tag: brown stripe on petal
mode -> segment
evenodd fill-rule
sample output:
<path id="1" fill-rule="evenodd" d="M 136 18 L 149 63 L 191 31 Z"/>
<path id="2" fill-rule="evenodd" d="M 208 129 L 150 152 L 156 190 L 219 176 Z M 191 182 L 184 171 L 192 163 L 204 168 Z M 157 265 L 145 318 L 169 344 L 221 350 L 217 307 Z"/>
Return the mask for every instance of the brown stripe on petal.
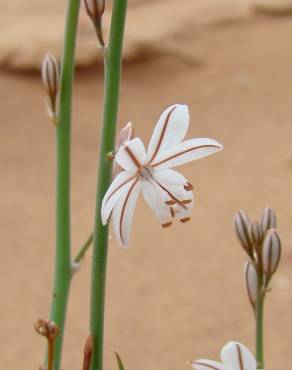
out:
<path id="1" fill-rule="evenodd" d="M 179 222 L 184 223 L 189 222 L 191 219 L 191 217 L 186 217 L 179 220 L 181 221 Z"/>
<path id="2" fill-rule="evenodd" d="M 135 186 L 138 182 L 138 178 L 132 185 L 129 190 L 124 202 L 122 210 L 119 224 L 119 228 L 121 240 L 124 245 L 124 241 L 122 231 L 122 227 L 125 211 L 127 203 L 132 192 Z"/>
<path id="3" fill-rule="evenodd" d="M 161 134 L 159 138 L 157 146 L 153 154 L 153 155 L 148 163 L 150 164 L 155 158 L 161 146 L 169 121 L 170 117 L 172 113 L 175 109 L 178 106 L 174 106 L 167 115 L 166 119 L 165 120 Z"/>
<path id="4" fill-rule="evenodd" d="M 212 147 L 220 149 L 219 148 L 221 147 L 214 145 L 200 145 L 202 146 L 193 147 L 189 149 L 183 151 L 179 153 L 173 155 L 158 162 L 152 165 L 152 167 L 155 167 L 163 163 L 170 161 L 170 160 L 178 157 L 182 155 L 197 149 L 206 148 L 210 148 Z"/>
<path id="5" fill-rule="evenodd" d="M 130 178 L 125 181 L 120 185 L 109 195 L 107 201 L 106 199 L 105 205 L 106 205 L 110 198 L 120 189 L 125 185 L 136 177 L 137 176 L 134 176 Z"/>
<path id="6" fill-rule="evenodd" d="M 172 224 L 172 222 L 167 222 L 169 223 L 165 223 L 161 225 L 163 228 L 167 228 L 171 226 Z"/>
<path id="7" fill-rule="evenodd" d="M 192 362 L 196 365 L 203 366 L 207 368 L 208 369 L 216 370 L 220 370 L 220 368 L 214 366 L 209 364 L 205 364 L 205 363 L 198 361 L 194 361 L 196 362 Z"/>
<path id="8" fill-rule="evenodd" d="M 128 148 L 126 145 L 125 150 L 137 168 L 138 169 L 140 169 L 142 166 L 139 161 L 134 154 L 129 148 L 129 146 Z"/>
<path id="9" fill-rule="evenodd" d="M 240 347 L 237 343 L 236 346 L 237 351 L 239 366 L 240 366 L 240 370 L 244 370 L 244 367 L 242 353 Z"/>

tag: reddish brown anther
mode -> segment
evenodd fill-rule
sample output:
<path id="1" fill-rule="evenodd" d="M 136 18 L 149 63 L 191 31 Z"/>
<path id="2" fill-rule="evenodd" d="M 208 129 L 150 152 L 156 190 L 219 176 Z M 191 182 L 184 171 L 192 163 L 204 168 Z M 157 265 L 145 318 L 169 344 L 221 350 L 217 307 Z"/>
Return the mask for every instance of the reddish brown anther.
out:
<path id="1" fill-rule="evenodd" d="M 179 220 L 181 221 L 179 222 L 184 223 L 189 222 L 191 219 L 191 217 L 186 217 Z"/>
<path id="2" fill-rule="evenodd" d="M 165 204 L 169 206 L 175 205 L 176 203 L 176 201 L 172 200 L 167 200 L 169 201 L 165 201 Z"/>
<path id="3" fill-rule="evenodd" d="M 167 228 L 171 226 L 172 224 L 172 222 L 167 222 L 169 223 L 165 223 L 161 225 L 163 228 Z"/>
<path id="4" fill-rule="evenodd" d="M 184 189 L 187 191 L 192 191 L 193 189 L 193 185 L 189 182 L 188 182 L 184 185 Z"/>

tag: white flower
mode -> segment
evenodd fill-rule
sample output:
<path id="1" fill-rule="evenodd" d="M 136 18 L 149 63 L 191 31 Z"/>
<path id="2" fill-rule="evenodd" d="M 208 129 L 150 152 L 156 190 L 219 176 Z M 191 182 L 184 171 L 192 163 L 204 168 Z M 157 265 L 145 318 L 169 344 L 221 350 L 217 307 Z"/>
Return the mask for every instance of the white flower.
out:
<path id="1" fill-rule="evenodd" d="M 257 364 L 255 359 L 251 352 L 242 344 L 238 342 L 231 341 L 224 346 L 221 351 L 221 359 L 222 363 L 210 360 L 202 359 L 191 361 L 192 367 L 196 370 L 257 370 Z"/>
<path id="2" fill-rule="evenodd" d="M 135 138 L 124 143 L 116 153 L 115 162 L 123 169 L 114 179 L 103 199 L 101 213 L 103 223 L 105 226 L 111 214 L 114 233 L 121 246 L 127 246 L 129 240 L 130 232 L 136 201 L 141 190 L 145 200 L 155 213 L 164 228 L 169 227 L 172 223 L 172 218 L 177 217 L 183 223 L 190 220 L 190 213 L 193 203 L 192 185 L 179 173 L 170 168 L 198 159 L 222 150 L 223 146 L 215 140 L 207 138 L 199 138 L 183 141 L 189 125 L 189 112 L 187 106 L 177 104 L 167 108 L 160 117 L 154 129 L 147 151 L 140 138 Z"/>

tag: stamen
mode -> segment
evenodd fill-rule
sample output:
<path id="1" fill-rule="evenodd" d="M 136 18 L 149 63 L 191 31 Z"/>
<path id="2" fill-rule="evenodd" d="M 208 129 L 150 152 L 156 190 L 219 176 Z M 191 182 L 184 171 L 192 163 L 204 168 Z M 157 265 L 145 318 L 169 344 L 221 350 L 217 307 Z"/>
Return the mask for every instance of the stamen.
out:
<path id="1" fill-rule="evenodd" d="M 165 223 L 161 225 L 163 228 L 167 228 L 171 226 L 172 224 L 172 222 L 167 222 L 169 223 Z"/>
<path id="2" fill-rule="evenodd" d="M 191 220 L 191 217 L 187 217 L 180 219 L 181 224 L 182 223 L 185 223 Z"/>
<path id="3" fill-rule="evenodd" d="M 167 200 L 169 201 L 165 201 L 165 204 L 171 206 L 176 204 L 176 201 L 172 200 Z"/>
<path id="4" fill-rule="evenodd" d="M 170 212 L 172 217 L 174 218 L 175 216 L 175 211 L 173 207 L 170 207 Z"/>
<path id="5" fill-rule="evenodd" d="M 192 202 L 192 200 L 190 199 L 185 199 L 187 200 L 182 200 L 181 203 L 186 204 L 188 204 Z"/>
<path id="6" fill-rule="evenodd" d="M 189 182 L 188 182 L 184 185 L 184 189 L 187 191 L 192 191 L 193 189 L 193 185 Z"/>

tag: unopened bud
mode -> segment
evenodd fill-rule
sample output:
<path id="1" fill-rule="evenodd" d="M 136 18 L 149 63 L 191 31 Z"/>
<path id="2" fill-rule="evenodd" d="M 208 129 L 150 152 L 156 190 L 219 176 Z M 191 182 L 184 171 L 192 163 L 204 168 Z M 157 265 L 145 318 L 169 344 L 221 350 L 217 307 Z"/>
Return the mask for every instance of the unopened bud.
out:
<path id="1" fill-rule="evenodd" d="M 281 254 L 281 243 L 280 238 L 276 230 L 274 229 L 270 229 L 266 235 L 264 240 L 262 258 L 263 270 L 268 280 L 270 280 L 270 279 L 277 269 L 280 260 Z"/>
<path id="2" fill-rule="evenodd" d="M 89 335 L 86 341 L 84 348 L 84 353 L 83 366 L 83 370 L 90 370 L 92 354 L 93 346 L 93 342 L 92 337 L 93 336 Z"/>
<path id="3" fill-rule="evenodd" d="M 37 333 L 45 337 L 49 340 L 55 339 L 58 335 L 60 331 L 59 327 L 53 321 L 49 321 L 41 319 L 38 319 L 35 324 L 34 326 Z"/>
<path id="4" fill-rule="evenodd" d="M 118 151 L 121 146 L 125 144 L 125 142 L 129 141 L 129 140 L 133 139 L 134 135 L 134 131 L 133 124 L 130 122 L 121 130 L 116 142 L 115 149 L 115 153 Z M 113 178 L 121 171 L 121 167 L 115 162 L 114 161 L 113 174 Z"/>
<path id="5" fill-rule="evenodd" d="M 277 225 L 276 221 L 276 217 L 275 213 L 273 209 L 266 206 L 262 213 L 261 220 L 261 225 L 264 233 L 265 233 L 270 229 L 275 229 Z"/>
<path id="6" fill-rule="evenodd" d="M 234 219 L 234 228 L 237 236 L 242 246 L 248 255 L 251 259 L 254 259 L 253 250 L 253 244 L 251 240 L 249 232 L 250 226 L 250 222 L 248 217 L 245 213 L 244 211 L 240 210 L 235 214 Z"/>
<path id="7" fill-rule="evenodd" d="M 59 88 L 59 66 L 56 60 L 51 54 L 47 54 L 43 60 L 41 73 L 42 77 L 42 81 L 46 91 L 47 97 L 47 107 L 49 116 L 52 118 L 56 116 L 57 97 Z"/>
<path id="8" fill-rule="evenodd" d="M 101 26 L 102 22 L 102 16 L 104 12 L 105 8 L 105 0 L 84 0 L 84 4 L 89 17 L 90 17 L 92 21 L 96 31 L 99 42 L 102 47 L 106 47 L 103 39 Z"/>
<path id="9" fill-rule="evenodd" d="M 258 247 L 261 243 L 262 243 L 264 234 L 261 226 L 257 221 L 252 221 L 250 224 L 249 233 L 250 231 L 250 238 L 253 244 Z"/>
<path id="10" fill-rule="evenodd" d="M 245 281 L 249 300 L 252 306 L 255 307 L 257 298 L 258 286 L 258 280 L 257 271 L 255 267 L 252 263 L 248 262 L 246 262 L 245 269 Z"/>

